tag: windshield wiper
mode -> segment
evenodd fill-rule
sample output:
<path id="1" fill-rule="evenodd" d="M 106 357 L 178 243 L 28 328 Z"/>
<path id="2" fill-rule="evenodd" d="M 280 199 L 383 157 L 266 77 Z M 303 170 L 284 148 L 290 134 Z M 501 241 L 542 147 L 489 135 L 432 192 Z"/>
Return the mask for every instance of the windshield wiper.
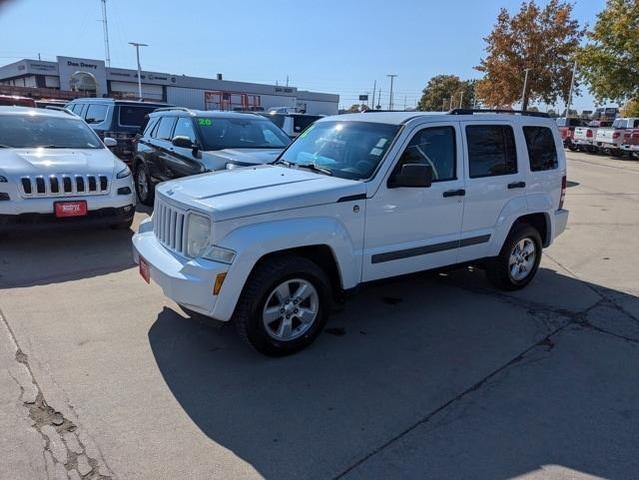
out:
<path id="1" fill-rule="evenodd" d="M 306 168 L 313 171 L 325 174 L 331 176 L 333 175 L 333 171 L 327 168 L 322 167 L 317 165 L 314 163 L 308 163 L 306 164 L 298 164 L 296 165 L 300 168 Z"/>

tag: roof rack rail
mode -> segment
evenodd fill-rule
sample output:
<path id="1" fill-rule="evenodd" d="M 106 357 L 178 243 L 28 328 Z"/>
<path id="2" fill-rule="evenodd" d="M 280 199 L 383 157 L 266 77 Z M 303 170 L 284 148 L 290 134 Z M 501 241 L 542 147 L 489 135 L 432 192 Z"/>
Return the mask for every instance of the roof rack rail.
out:
<path id="1" fill-rule="evenodd" d="M 156 109 L 152 112 L 167 111 L 177 110 L 179 111 L 192 112 L 192 110 L 185 107 L 161 107 Z"/>
<path id="2" fill-rule="evenodd" d="M 549 118 L 548 113 L 543 112 L 539 112 L 518 110 L 496 109 L 463 109 L 458 108 L 447 112 L 452 115 L 472 115 L 476 113 L 491 113 L 512 114 L 516 114 L 524 116 L 540 117 L 545 118 Z"/>

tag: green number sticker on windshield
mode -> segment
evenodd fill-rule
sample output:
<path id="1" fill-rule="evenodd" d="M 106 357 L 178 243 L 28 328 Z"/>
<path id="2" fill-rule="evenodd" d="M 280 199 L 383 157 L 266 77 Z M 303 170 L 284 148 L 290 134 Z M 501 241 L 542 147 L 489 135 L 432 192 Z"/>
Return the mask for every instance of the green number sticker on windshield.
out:
<path id="1" fill-rule="evenodd" d="M 199 118 L 198 120 L 198 124 L 201 126 L 211 126 L 213 122 L 212 123 L 212 119 L 208 118 Z"/>

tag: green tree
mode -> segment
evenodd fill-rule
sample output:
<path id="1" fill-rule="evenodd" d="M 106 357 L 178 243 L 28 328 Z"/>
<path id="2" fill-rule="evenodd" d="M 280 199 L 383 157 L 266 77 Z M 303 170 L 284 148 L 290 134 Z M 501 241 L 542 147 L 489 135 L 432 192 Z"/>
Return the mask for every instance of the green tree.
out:
<path id="1" fill-rule="evenodd" d="M 457 75 L 438 75 L 431 78 L 423 90 L 421 98 L 416 108 L 421 111 L 434 111 L 449 110 L 452 98 L 452 108 L 458 108 L 461 102 L 462 108 L 471 108 L 474 103 L 475 96 L 474 92 L 475 80 L 462 81 Z"/>
<path id="2" fill-rule="evenodd" d="M 608 0 L 605 8 L 598 16 L 594 28 L 586 34 L 590 42 L 579 51 L 577 58 L 581 76 L 589 84 L 590 90 L 597 100 L 602 103 L 608 100 L 624 103 L 632 99 L 639 100 L 639 0 Z"/>
<path id="3" fill-rule="evenodd" d="M 529 0 L 522 3 L 520 11 L 512 17 L 506 9 L 501 9 L 493 30 L 489 36 L 485 38 L 487 54 L 475 68 L 486 75 L 477 84 L 477 95 L 487 106 L 504 107 L 510 106 L 521 98 L 524 85 L 525 71 L 529 70 L 527 87 L 524 93 L 522 109 L 527 109 L 529 102 L 542 101 L 548 104 L 554 104 L 558 98 L 567 99 L 569 92 L 575 53 L 584 34 L 577 21 L 572 18 L 573 4 L 558 0 L 550 0 L 544 8 L 538 6 L 534 0 Z"/>
<path id="4" fill-rule="evenodd" d="M 635 99 L 629 100 L 622 108 L 619 114 L 623 117 L 639 117 L 639 99 Z"/>

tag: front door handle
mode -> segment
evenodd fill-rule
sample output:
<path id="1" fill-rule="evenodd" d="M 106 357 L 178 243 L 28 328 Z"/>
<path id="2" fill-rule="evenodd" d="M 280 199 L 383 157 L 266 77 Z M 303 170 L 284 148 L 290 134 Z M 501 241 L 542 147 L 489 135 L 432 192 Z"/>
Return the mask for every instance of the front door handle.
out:
<path id="1" fill-rule="evenodd" d="M 465 196 L 466 192 L 465 189 L 459 189 L 455 190 L 450 190 L 443 192 L 443 197 L 463 196 Z"/>
<path id="2" fill-rule="evenodd" d="M 508 189 L 523 188 L 525 188 L 526 184 L 524 181 L 518 181 L 520 182 L 516 182 L 510 183 L 508 185 Z"/>

